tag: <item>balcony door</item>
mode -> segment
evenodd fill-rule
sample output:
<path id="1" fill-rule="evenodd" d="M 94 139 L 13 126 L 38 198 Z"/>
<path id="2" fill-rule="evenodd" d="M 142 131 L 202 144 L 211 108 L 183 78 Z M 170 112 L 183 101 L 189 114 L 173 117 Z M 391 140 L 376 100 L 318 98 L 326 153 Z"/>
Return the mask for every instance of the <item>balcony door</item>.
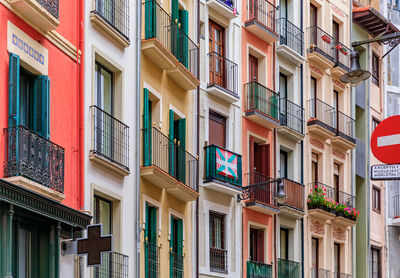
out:
<path id="1" fill-rule="evenodd" d="M 185 183 L 186 171 L 186 119 L 178 117 L 173 110 L 170 110 L 169 116 L 170 120 L 169 125 L 169 174 L 181 182 Z"/>
<path id="2" fill-rule="evenodd" d="M 281 102 L 279 103 L 281 104 L 280 106 L 281 114 L 283 115 L 282 120 L 283 120 L 283 124 L 288 125 L 287 120 L 288 115 L 287 110 L 287 77 L 285 74 L 281 73 L 279 75 L 279 90 Z"/>
<path id="3" fill-rule="evenodd" d="M 336 243 L 334 243 L 334 267 L 335 277 L 340 277 L 339 273 L 341 272 L 340 259 L 341 261 L 340 254 L 340 244 Z"/>
<path id="4" fill-rule="evenodd" d="M 210 62 L 209 60 L 210 66 L 210 84 L 220 85 L 222 88 L 226 88 L 225 63 L 224 57 L 225 53 L 224 28 L 213 21 L 211 19 L 209 22 L 209 50 L 210 54 L 209 56 Z"/>
<path id="5" fill-rule="evenodd" d="M 177 278 L 183 278 L 184 265 L 183 248 L 183 220 L 175 217 L 171 215 L 170 232 L 171 230 L 170 237 L 170 277 Z"/>
<path id="6" fill-rule="evenodd" d="M 270 167 L 270 153 L 269 144 L 263 144 L 255 142 L 255 137 L 250 136 L 249 140 L 250 146 L 250 159 L 249 168 L 250 172 L 254 174 L 254 182 L 256 183 L 260 182 L 265 181 L 265 177 L 270 177 L 269 165 Z"/>
<path id="7" fill-rule="evenodd" d="M 316 118 L 318 114 L 317 113 L 316 109 L 317 109 L 316 105 L 317 101 L 317 79 L 313 77 L 311 77 L 310 89 L 310 93 L 311 101 L 309 104 L 310 106 L 310 118 Z"/>
<path id="8" fill-rule="evenodd" d="M 332 21 L 332 32 L 333 40 L 335 43 L 335 44 L 339 42 L 340 37 L 339 36 L 339 25 L 336 21 Z M 334 57 L 335 61 L 338 61 L 339 54 L 339 50 L 337 47 L 334 51 Z"/>
<path id="9" fill-rule="evenodd" d="M 310 29 L 310 44 L 317 44 L 317 32 L 318 20 L 317 16 L 318 12 L 318 8 L 312 4 L 310 2 L 310 23 L 309 27 L 314 27 Z"/>
<path id="10" fill-rule="evenodd" d="M 288 153 L 286 151 L 280 150 L 280 177 L 283 178 L 287 178 L 288 176 Z"/>
<path id="11" fill-rule="evenodd" d="M 334 186 L 334 200 L 337 202 L 341 201 L 339 199 L 340 181 L 340 165 L 336 163 L 334 163 L 334 170 L 333 168 L 334 176 L 334 182 L 333 180 Z"/>
<path id="12" fill-rule="evenodd" d="M 315 185 L 318 181 L 318 154 L 312 153 L 312 181 Z"/>
<path id="13" fill-rule="evenodd" d="M 280 258 L 285 260 L 289 260 L 289 230 L 285 228 L 281 228 L 280 231 Z"/>
<path id="14" fill-rule="evenodd" d="M 249 82 L 256 81 L 254 82 L 258 82 L 258 58 L 250 54 L 249 55 Z"/>
<path id="15" fill-rule="evenodd" d="M 338 128 L 339 110 L 339 95 L 338 91 L 334 90 L 333 93 L 333 102 L 334 112 L 332 116 L 333 120 L 333 126 L 334 128 Z"/>
<path id="16" fill-rule="evenodd" d="M 280 3 L 279 9 L 280 11 L 280 18 L 282 18 L 287 19 L 288 17 L 287 11 L 288 5 L 287 0 L 281 0 Z"/>
<path id="17" fill-rule="evenodd" d="M 313 273 L 312 277 L 318 277 L 319 259 L 319 239 L 317 238 L 312 237 L 312 247 L 311 251 L 312 263 Z"/>
<path id="18" fill-rule="evenodd" d="M 250 228 L 250 236 L 249 257 L 250 261 L 259 262 L 264 263 L 264 230 L 258 229 Z"/>
<path id="19" fill-rule="evenodd" d="M 209 145 L 215 145 L 224 148 L 226 147 L 226 118 L 217 113 L 210 111 L 209 114 Z"/>
<path id="20" fill-rule="evenodd" d="M 225 242 L 226 238 L 225 223 L 225 215 L 218 212 L 213 211 L 209 211 L 209 229 L 210 261 L 210 266 L 211 270 L 218 271 L 226 271 L 227 261 L 226 243 Z"/>
<path id="21" fill-rule="evenodd" d="M 157 278 L 158 276 L 159 251 L 157 245 L 157 235 L 158 237 L 157 228 L 157 208 L 150 205 L 146 201 L 146 209 L 145 214 L 146 212 L 145 235 L 145 278 Z"/>

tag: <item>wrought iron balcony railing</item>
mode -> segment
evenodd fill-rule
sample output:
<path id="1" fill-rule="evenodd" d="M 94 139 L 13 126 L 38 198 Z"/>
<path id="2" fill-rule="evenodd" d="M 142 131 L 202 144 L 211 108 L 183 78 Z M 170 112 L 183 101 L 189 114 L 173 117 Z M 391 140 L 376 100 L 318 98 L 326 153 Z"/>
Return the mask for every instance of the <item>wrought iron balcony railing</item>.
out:
<path id="1" fill-rule="evenodd" d="M 198 165 L 198 160 L 183 148 L 179 143 L 172 140 L 157 129 L 153 127 L 154 128 L 144 129 L 142 130 L 143 146 L 143 156 L 142 167 L 155 166 L 162 170 L 198 193 L 198 189 L 196 179 L 196 173 Z"/>
<path id="2" fill-rule="evenodd" d="M 337 120 L 336 118 L 337 126 L 337 130 L 336 134 L 354 143 L 355 144 L 356 143 L 355 134 L 355 120 L 349 116 L 339 111 L 337 113 Z"/>
<path id="3" fill-rule="evenodd" d="M 244 91 L 246 95 L 245 110 L 246 112 L 251 111 L 257 111 L 279 121 L 279 94 L 258 83 L 254 81 L 248 83 L 244 85 Z"/>
<path id="4" fill-rule="evenodd" d="M 249 184 L 245 187 L 243 187 L 242 194 L 247 202 L 251 204 L 254 203 L 259 203 L 265 205 L 276 206 L 277 204 L 275 197 L 276 196 L 277 184 L 278 180 L 275 180 L 265 175 L 256 172 L 246 173 L 247 184 Z"/>
<path id="5" fill-rule="evenodd" d="M 170 251 L 170 257 L 172 268 L 172 277 L 177 278 L 183 278 L 184 276 L 184 256 L 180 254 Z"/>
<path id="6" fill-rule="evenodd" d="M 351 50 L 343 44 L 340 42 L 334 42 L 333 45 L 333 49 L 335 65 L 340 67 L 347 71 L 349 71 L 350 65 L 350 54 Z"/>
<path id="7" fill-rule="evenodd" d="M 4 128 L 5 140 L 5 154 L 4 173 L 5 177 L 23 176 L 38 183 L 62 193 L 64 192 L 64 149 L 56 144 L 39 135 L 25 127 L 21 126 Z"/>
<path id="8" fill-rule="evenodd" d="M 280 101 L 280 123 L 282 126 L 286 126 L 297 132 L 301 134 L 304 134 L 304 108 L 303 108 L 296 104 L 286 98 L 281 98 Z"/>
<path id="9" fill-rule="evenodd" d="M 296 182 L 289 179 L 284 178 L 282 181 L 284 185 L 285 197 L 286 195 L 285 200 L 283 204 L 282 205 L 286 206 L 303 211 L 304 211 L 304 186 L 301 184 Z"/>
<path id="10" fill-rule="evenodd" d="M 303 55 L 304 43 L 304 32 L 299 28 L 292 23 L 286 18 L 279 18 L 278 21 L 280 40 L 280 44 L 282 45 L 286 45 L 290 48 L 296 52 L 301 55 Z"/>
<path id="11" fill-rule="evenodd" d="M 232 10 L 235 8 L 237 8 L 237 4 L 236 0 L 218 0 L 219 2 L 228 8 Z"/>
<path id="12" fill-rule="evenodd" d="M 35 0 L 52 15 L 56 18 L 59 19 L 59 0 Z"/>
<path id="13" fill-rule="evenodd" d="M 221 147 L 214 145 L 210 145 L 205 147 L 205 182 L 210 182 L 215 180 L 219 180 L 230 184 L 234 186 L 241 187 L 242 185 L 242 156 Z"/>
<path id="14" fill-rule="evenodd" d="M 311 267 L 311 278 L 331 278 L 331 272 L 328 270 L 320 268 L 317 268 L 313 267 L 312 269 Z"/>
<path id="15" fill-rule="evenodd" d="M 210 52 L 212 53 L 208 53 L 209 61 L 209 71 L 210 73 L 208 86 L 217 86 L 221 88 L 226 90 L 233 95 L 237 96 L 238 94 L 237 86 L 238 76 L 238 65 L 235 63 L 215 52 Z"/>
<path id="16" fill-rule="evenodd" d="M 90 108 L 92 115 L 92 148 L 91 152 L 106 158 L 112 162 L 124 168 L 129 171 L 129 127 L 108 113 L 96 106 L 91 106 Z"/>
<path id="17" fill-rule="evenodd" d="M 392 197 L 393 211 L 393 216 L 391 217 L 396 218 L 400 218 L 400 195 L 399 195 Z"/>
<path id="18" fill-rule="evenodd" d="M 247 21 L 255 21 L 259 24 L 273 32 L 277 34 L 277 27 L 276 20 L 278 9 L 272 4 L 266 0 L 249 0 L 248 5 Z"/>
<path id="19" fill-rule="evenodd" d="M 182 26 L 173 21 L 171 17 L 155 0 L 151 0 L 143 3 L 145 13 L 144 14 L 145 22 L 144 26 L 145 30 L 145 39 L 150 39 L 155 38 L 171 53 L 175 56 L 180 63 L 184 66 L 198 79 L 197 59 L 199 48 L 188 36 L 188 30 L 183 30 Z"/>
<path id="20" fill-rule="evenodd" d="M 96 14 L 109 24 L 113 28 L 122 35 L 129 41 L 129 0 L 115 0 L 111 1 L 105 0 L 95 0 L 95 10 L 91 12 Z"/>
<path id="21" fill-rule="evenodd" d="M 213 271 L 221 272 L 223 273 L 227 273 L 228 268 L 227 267 L 227 250 L 217 249 L 219 248 L 214 248 L 210 247 L 210 269 Z"/>
<path id="22" fill-rule="evenodd" d="M 100 266 L 94 267 L 94 278 L 101 278 L 105 277 L 110 278 L 128 278 L 128 272 L 129 256 L 115 252 L 107 253 L 102 254 L 102 265 Z"/>
<path id="23" fill-rule="evenodd" d="M 278 273 L 278 278 L 300 278 L 301 272 L 301 264 L 297 262 L 279 258 L 277 259 Z"/>
<path id="24" fill-rule="evenodd" d="M 307 51 L 309 53 L 317 52 L 332 62 L 334 62 L 334 53 L 332 45 L 333 41 L 333 37 L 331 36 L 320 28 L 316 26 L 312 26 L 307 29 L 308 32 L 309 44 Z"/>
<path id="25" fill-rule="evenodd" d="M 338 272 L 334 272 L 333 274 L 333 278 L 351 278 L 352 276 L 351 274 L 347 274 Z"/>
<path id="26" fill-rule="evenodd" d="M 336 189 L 332 187 L 322 183 L 318 182 L 314 182 L 309 184 L 309 188 L 312 189 L 319 188 L 327 190 L 323 192 L 327 193 L 326 194 L 325 197 L 333 200 L 339 203 L 345 203 L 350 207 L 354 208 L 356 204 L 356 198 L 355 196 L 345 192 Z"/>
<path id="27" fill-rule="evenodd" d="M 309 116 L 308 125 L 317 124 L 334 133 L 335 133 L 336 129 L 336 117 L 335 108 L 322 101 L 318 99 L 310 99 L 308 102 L 309 112 Z"/>
<path id="28" fill-rule="evenodd" d="M 160 277 L 160 247 L 155 244 L 154 244 L 147 241 L 145 243 L 145 277 L 157 278 Z"/>
<path id="29" fill-rule="evenodd" d="M 247 261 L 247 277 L 250 278 L 272 278 L 272 265 L 267 264 L 260 262 L 251 261 Z"/>

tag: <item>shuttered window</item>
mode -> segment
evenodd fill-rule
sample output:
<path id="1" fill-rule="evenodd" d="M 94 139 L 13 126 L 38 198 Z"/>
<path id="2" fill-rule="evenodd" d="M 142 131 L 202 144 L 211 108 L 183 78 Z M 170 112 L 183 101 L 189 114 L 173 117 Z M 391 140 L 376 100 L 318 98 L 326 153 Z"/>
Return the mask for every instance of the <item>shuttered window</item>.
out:
<path id="1" fill-rule="evenodd" d="M 250 245 L 249 250 L 250 254 L 250 259 L 251 261 L 260 262 L 264 263 L 264 230 L 251 228 L 250 231 Z"/>
<path id="2" fill-rule="evenodd" d="M 210 145 L 214 145 L 225 148 L 226 136 L 226 118 L 222 116 L 217 113 L 210 111 L 209 116 L 209 143 Z"/>

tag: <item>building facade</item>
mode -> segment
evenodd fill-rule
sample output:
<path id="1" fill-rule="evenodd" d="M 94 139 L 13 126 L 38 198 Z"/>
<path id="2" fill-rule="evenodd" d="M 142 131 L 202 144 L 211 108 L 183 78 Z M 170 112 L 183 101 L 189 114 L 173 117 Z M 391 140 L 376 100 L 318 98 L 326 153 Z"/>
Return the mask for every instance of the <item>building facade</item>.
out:
<path id="1" fill-rule="evenodd" d="M 82 236 L 82 232 L 91 221 L 91 216 L 79 211 L 84 208 L 83 181 L 83 119 L 81 104 L 83 68 L 83 47 L 81 39 L 85 35 L 81 25 L 80 2 L 60 1 L 0 1 L 1 42 L 0 56 L 3 66 L 0 81 L 2 86 L 0 103 L 3 111 L 0 122 L 3 133 L 0 145 L 1 151 L 0 211 L 2 219 L 0 226 L 0 234 L 2 239 L 0 243 L 0 277 L 69 277 L 67 273 L 74 273 L 77 269 L 74 255 L 61 255 L 61 243 Z"/>

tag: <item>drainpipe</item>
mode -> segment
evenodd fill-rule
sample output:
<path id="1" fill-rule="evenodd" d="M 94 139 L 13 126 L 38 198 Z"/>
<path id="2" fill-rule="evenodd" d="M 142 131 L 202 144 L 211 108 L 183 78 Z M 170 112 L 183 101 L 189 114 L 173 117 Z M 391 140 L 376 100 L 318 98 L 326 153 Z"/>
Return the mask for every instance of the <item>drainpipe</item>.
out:
<path id="1" fill-rule="evenodd" d="M 141 61 L 141 11 L 142 13 L 141 5 L 141 1 L 136 1 L 136 66 L 136 103 L 135 136 L 136 136 L 135 143 L 135 173 L 136 195 L 136 236 L 136 277 L 140 278 L 140 235 L 141 231 L 140 220 L 140 117 L 140 108 L 141 94 L 140 90 L 141 86 L 141 73 L 140 69 Z"/>
<path id="2" fill-rule="evenodd" d="M 196 200 L 195 224 L 196 226 L 195 233 L 196 233 L 195 237 L 196 241 L 195 247 L 196 251 L 195 255 L 196 257 L 195 261 L 196 265 L 196 277 L 199 278 L 199 196 Z M 196 124 L 197 134 L 196 133 L 197 141 L 197 145 L 196 147 L 198 160 L 200 156 L 200 144 L 199 146 L 200 140 L 199 138 L 200 126 L 200 84 L 197 88 L 197 112 L 196 110 L 197 116 Z M 197 40 L 198 46 L 200 43 L 200 0 L 197 0 Z M 197 57 L 197 65 L 198 77 L 200 80 L 200 46 L 199 51 Z M 199 192 L 199 165 L 198 164 L 196 175 L 197 189 Z"/>
<path id="3" fill-rule="evenodd" d="M 301 274 L 302 272 L 302 278 L 304 278 L 304 217 L 302 217 L 301 220 L 301 259 L 302 269 Z M 300 144 L 301 158 L 301 184 L 303 184 L 304 190 L 305 193 L 306 191 L 304 183 L 304 144 L 303 139 Z M 300 67 L 300 102 L 302 109 L 304 104 L 303 99 L 304 90 L 303 85 L 304 87 L 303 76 L 303 64 L 301 64 Z M 300 15 L 300 28 L 303 33 L 303 1 L 300 1 L 301 8 Z M 305 114 L 303 114 L 303 122 L 304 120 Z M 304 125 L 304 121 L 303 124 L 303 130 L 305 129 Z M 303 203 L 304 201 L 305 195 L 304 197 L 303 195 Z M 303 46 L 302 51 L 304 51 L 304 47 Z M 305 209 L 305 204 L 304 202 L 304 208 L 302 209 Z M 304 35 L 303 38 L 304 40 Z"/>
<path id="4" fill-rule="evenodd" d="M 84 47 L 84 24 L 83 20 L 84 16 L 83 14 L 84 8 L 84 1 L 76 0 L 78 1 L 77 5 L 78 9 L 79 23 L 77 27 L 78 39 L 78 47 L 76 55 L 78 88 L 78 118 L 79 116 L 78 123 L 79 129 L 78 138 L 79 142 L 78 165 L 79 168 L 78 173 L 78 199 L 79 197 L 78 204 L 79 207 L 82 211 L 84 208 L 84 192 L 85 188 L 84 181 L 85 183 L 84 176 L 84 136 L 84 51 L 82 51 Z M 81 51 L 80 62 L 79 59 L 79 51 Z"/>

